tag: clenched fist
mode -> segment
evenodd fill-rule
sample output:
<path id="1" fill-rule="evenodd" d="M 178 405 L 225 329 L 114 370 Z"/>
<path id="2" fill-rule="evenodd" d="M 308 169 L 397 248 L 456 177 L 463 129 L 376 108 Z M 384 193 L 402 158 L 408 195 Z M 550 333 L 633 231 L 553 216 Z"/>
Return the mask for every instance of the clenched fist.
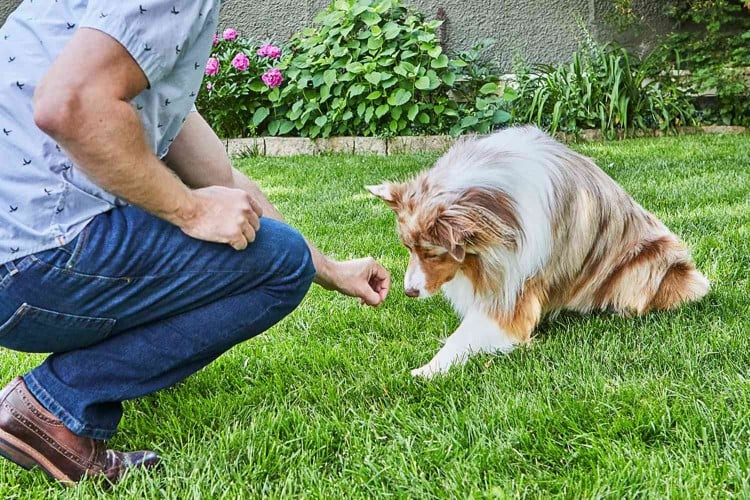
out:
<path id="1" fill-rule="evenodd" d="M 229 244 L 237 250 L 242 250 L 255 240 L 255 233 L 259 229 L 262 210 L 258 203 L 244 190 L 215 186 L 193 190 L 191 194 L 196 208 L 194 215 L 179 225 L 182 231 L 191 237 L 206 241 Z"/>

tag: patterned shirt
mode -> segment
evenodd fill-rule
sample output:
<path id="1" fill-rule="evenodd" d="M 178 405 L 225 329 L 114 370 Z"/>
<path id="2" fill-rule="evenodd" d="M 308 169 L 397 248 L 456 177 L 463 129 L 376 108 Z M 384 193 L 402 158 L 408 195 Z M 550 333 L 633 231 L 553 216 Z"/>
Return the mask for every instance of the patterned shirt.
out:
<path id="1" fill-rule="evenodd" d="M 149 87 L 132 100 L 131 104 L 138 113 L 153 151 L 160 158 L 164 156 L 192 108 L 204 74 L 218 20 L 220 0 L 139 0 L 134 2 L 117 0 L 25 0 L 0 29 L 0 264 L 66 244 L 78 234 L 93 217 L 125 203 L 89 180 L 50 137 L 37 128 L 33 120 L 32 97 L 35 89 L 51 64 L 78 28 L 92 28 L 107 34 L 119 42 L 141 67 L 149 82 Z"/>

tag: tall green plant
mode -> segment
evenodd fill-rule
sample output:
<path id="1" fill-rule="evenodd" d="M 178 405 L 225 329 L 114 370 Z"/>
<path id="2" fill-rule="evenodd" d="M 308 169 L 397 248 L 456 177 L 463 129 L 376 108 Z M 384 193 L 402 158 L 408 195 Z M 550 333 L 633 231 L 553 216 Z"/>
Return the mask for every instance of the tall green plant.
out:
<path id="1" fill-rule="evenodd" d="M 715 106 L 709 106 L 702 111 L 704 121 L 728 124 L 750 125 L 750 106 L 746 105 L 750 98 L 750 0 L 666 0 L 662 4 L 667 15 L 675 21 L 673 29 L 663 40 L 652 58 L 660 62 L 653 74 L 655 78 L 670 82 L 676 73 L 681 75 L 681 85 L 697 95 L 714 95 L 717 102 Z M 633 0 L 614 0 L 615 24 L 625 29 L 638 29 L 642 22 L 633 6 Z"/>
<path id="2" fill-rule="evenodd" d="M 516 121 L 534 123 L 551 131 L 576 132 L 587 128 L 600 129 L 606 137 L 612 138 L 621 135 L 632 135 L 636 130 L 653 129 L 667 130 L 675 126 L 692 123 L 693 107 L 684 93 L 675 85 L 670 86 L 651 78 L 652 61 L 639 62 L 624 48 L 609 44 L 601 46 L 588 37 L 573 57 L 572 62 L 555 66 L 541 65 L 519 68 L 517 75 L 519 99 L 513 104 L 513 111 Z"/>

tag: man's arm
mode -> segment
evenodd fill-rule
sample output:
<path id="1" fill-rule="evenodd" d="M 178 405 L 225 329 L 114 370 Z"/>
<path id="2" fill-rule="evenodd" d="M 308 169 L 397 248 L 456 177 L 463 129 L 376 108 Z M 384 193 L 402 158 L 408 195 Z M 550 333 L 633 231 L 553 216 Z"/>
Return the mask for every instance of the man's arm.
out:
<path id="1" fill-rule="evenodd" d="M 283 220 L 282 216 L 253 181 L 233 167 L 226 153 L 224 145 L 204 119 L 197 113 L 190 113 L 181 131 L 171 146 L 165 161 L 185 183 L 194 188 L 202 188 L 208 186 L 222 186 L 242 189 L 258 202 L 266 216 L 279 220 Z M 378 305 L 384 300 L 390 287 L 390 273 L 371 258 L 340 262 L 328 258 L 308 242 L 317 273 L 316 282 L 325 288 L 335 290 L 348 295 L 359 297 L 362 302 L 371 305 Z"/>
<path id="2" fill-rule="evenodd" d="M 200 190 L 191 190 L 172 173 L 154 154 L 147 143 L 144 130 L 129 101 L 147 87 L 148 82 L 141 68 L 122 45 L 108 35 L 96 30 L 83 28 L 77 31 L 47 72 L 34 94 L 34 118 L 38 127 L 59 143 L 82 171 L 104 189 L 178 226 L 187 234 L 199 239 L 230 244 L 237 249 L 245 248 L 254 238 L 262 211 L 245 191 L 216 187 Z"/>

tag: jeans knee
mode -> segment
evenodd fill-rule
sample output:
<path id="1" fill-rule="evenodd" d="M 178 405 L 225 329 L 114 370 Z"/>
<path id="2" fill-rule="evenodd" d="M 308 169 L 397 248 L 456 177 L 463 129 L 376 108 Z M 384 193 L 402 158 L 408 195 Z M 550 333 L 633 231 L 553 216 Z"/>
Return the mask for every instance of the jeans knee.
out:
<path id="1" fill-rule="evenodd" d="M 275 221 L 270 222 L 262 221 L 273 233 L 274 244 L 279 249 L 277 275 L 278 279 L 283 285 L 288 286 L 299 292 L 300 301 L 311 285 L 316 273 L 311 253 L 307 242 L 298 231 L 285 224 Z"/>

